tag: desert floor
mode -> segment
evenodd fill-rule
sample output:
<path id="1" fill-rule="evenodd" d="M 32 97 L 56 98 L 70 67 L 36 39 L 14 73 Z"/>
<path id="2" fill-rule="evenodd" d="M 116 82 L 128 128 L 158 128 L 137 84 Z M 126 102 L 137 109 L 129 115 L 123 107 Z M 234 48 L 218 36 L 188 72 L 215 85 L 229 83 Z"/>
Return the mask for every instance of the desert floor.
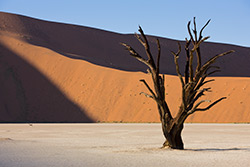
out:
<path id="1" fill-rule="evenodd" d="M 164 140 L 161 130 L 160 124 L 139 124 L 135 123 L 127 124 L 123 123 L 121 124 L 100 123 L 96 124 L 33 124 L 32 126 L 28 124 L 0 124 L 0 167 L 47 167 L 51 166 L 56 167 L 73 167 L 77 166 L 82 167 L 93 167 L 98 166 L 103 167 L 130 166 L 157 166 L 230 166 L 250 166 L 250 124 L 186 124 L 183 133 L 183 138 L 186 150 L 168 150 L 159 149 Z"/>

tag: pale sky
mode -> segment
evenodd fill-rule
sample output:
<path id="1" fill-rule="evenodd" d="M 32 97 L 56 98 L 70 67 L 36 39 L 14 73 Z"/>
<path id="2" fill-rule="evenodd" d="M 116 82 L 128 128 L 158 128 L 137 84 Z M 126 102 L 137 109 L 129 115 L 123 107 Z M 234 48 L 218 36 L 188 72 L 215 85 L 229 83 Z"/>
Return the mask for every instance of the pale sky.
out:
<path id="1" fill-rule="evenodd" d="M 174 39 L 183 40 L 188 36 L 186 26 L 188 21 L 192 19 L 195 15 L 198 27 L 202 27 L 208 19 L 212 19 L 209 25 L 204 32 L 204 36 L 211 36 L 209 41 L 234 44 L 244 46 L 250 47 L 250 0 L 166 0 L 84 0 L 4 0 L 0 0 L 0 11 L 14 13 L 50 21 L 60 22 L 86 26 L 107 30 L 120 33 L 133 33 L 137 31 L 139 25 L 141 25 L 146 34 L 155 35 Z"/>

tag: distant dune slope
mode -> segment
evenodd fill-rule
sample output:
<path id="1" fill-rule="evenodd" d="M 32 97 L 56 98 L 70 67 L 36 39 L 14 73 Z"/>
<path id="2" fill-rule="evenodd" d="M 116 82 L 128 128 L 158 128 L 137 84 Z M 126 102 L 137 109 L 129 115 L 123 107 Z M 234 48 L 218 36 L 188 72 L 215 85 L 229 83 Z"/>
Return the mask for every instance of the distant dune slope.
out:
<path id="1" fill-rule="evenodd" d="M 132 35 L 124 35 L 86 27 L 49 22 L 12 14 L 0 12 L 0 122 L 90 122 L 94 121 L 107 122 L 159 122 L 156 104 L 151 100 L 138 94 L 142 91 L 148 91 L 138 80 L 144 78 L 150 81 L 150 76 L 144 72 L 146 68 L 129 55 L 118 43 L 123 42 L 129 43 L 139 50 L 143 54 L 142 49 Z M 217 64 L 223 68 L 219 76 L 215 76 L 216 81 L 211 84 L 213 92 L 207 95 L 207 99 L 215 100 L 222 96 L 227 96 L 227 99 L 205 113 L 198 113 L 189 118 L 188 122 L 250 122 L 250 84 L 250 48 L 216 43 L 207 43 L 202 46 L 205 60 L 218 53 L 229 50 L 234 49 L 235 53 L 221 59 Z M 176 76 L 167 75 L 166 83 L 167 95 L 167 100 L 173 112 L 177 111 L 180 101 L 180 85 Z M 177 49 L 176 41 L 164 38 L 160 38 L 163 47 L 162 72 L 168 74 L 175 74 L 175 68 L 170 51 Z M 154 50 L 155 44 L 154 37 L 149 38 Z M 184 63 L 185 58 L 183 54 L 180 64 Z"/>

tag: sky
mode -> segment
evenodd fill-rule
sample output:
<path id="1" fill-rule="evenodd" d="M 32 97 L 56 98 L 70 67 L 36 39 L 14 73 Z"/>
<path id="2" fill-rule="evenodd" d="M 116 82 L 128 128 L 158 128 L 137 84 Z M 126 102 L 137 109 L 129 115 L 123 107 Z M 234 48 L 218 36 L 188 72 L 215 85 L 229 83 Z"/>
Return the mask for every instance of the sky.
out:
<path id="1" fill-rule="evenodd" d="M 143 29 L 146 34 L 153 35 L 180 40 L 184 40 L 188 35 L 186 26 L 189 20 L 192 20 L 196 16 L 197 27 L 200 28 L 205 24 L 208 19 L 212 19 L 209 25 L 204 31 L 204 36 L 210 36 L 209 41 L 215 42 L 226 43 L 250 47 L 250 0 L 0 0 L 0 11 L 24 15 L 40 19 L 51 21 L 67 23 L 91 27 L 121 33 L 135 33 L 138 29 L 138 25 L 142 26 Z"/>

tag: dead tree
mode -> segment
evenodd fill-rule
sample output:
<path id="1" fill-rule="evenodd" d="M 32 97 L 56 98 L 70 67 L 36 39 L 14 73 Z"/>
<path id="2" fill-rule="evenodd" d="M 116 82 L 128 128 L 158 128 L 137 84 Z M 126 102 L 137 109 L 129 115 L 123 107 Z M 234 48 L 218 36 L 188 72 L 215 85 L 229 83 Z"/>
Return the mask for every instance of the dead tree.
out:
<path id="1" fill-rule="evenodd" d="M 164 84 L 165 78 L 164 74 L 159 74 L 159 69 L 161 53 L 161 49 L 160 42 L 156 38 L 158 51 L 156 63 L 151 53 L 149 44 L 146 36 L 143 31 L 139 25 L 139 31 L 141 35 L 135 34 L 135 36 L 145 49 L 147 60 L 140 55 L 130 46 L 128 44 L 122 43 L 130 53 L 130 55 L 138 60 L 148 66 L 148 71 L 152 77 L 154 88 L 154 92 L 152 89 L 147 83 L 144 79 L 139 80 L 144 83 L 148 90 L 149 90 L 150 94 L 142 92 L 146 97 L 150 97 L 157 103 L 158 111 L 160 116 L 160 120 L 162 125 L 162 130 L 166 140 L 163 144 L 163 148 L 184 149 L 184 145 L 182 140 L 181 133 L 183 129 L 183 125 L 188 116 L 198 111 L 204 111 L 208 110 L 216 104 L 227 97 L 222 97 L 210 104 L 206 107 L 202 108 L 200 107 L 201 103 L 210 102 L 210 100 L 200 100 L 201 97 L 205 95 L 205 92 L 211 92 L 211 87 L 204 88 L 204 85 L 210 82 L 214 82 L 214 79 L 205 80 L 212 74 L 220 71 L 218 66 L 212 66 L 218 58 L 228 54 L 234 52 L 233 50 L 228 51 L 214 56 L 202 65 L 201 58 L 201 54 L 200 45 L 210 37 L 203 37 L 202 33 L 205 27 L 209 24 L 210 20 L 203 26 L 199 33 L 197 32 L 195 19 L 195 17 L 193 21 L 194 27 L 191 32 L 190 25 L 191 21 L 188 22 L 187 27 L 190 37 L 189 41 L 186 37 L 185 49 L 186 59 L 186 63 L 184 72 L 184 76 L 181 74 L 180 69 L 178 62 L 179 55 L 181 52 L 181 46 L 178 41 L 178 52 L 172 52 L 174 58 L 174 62 L 176 67 L 176 71 L 179 79 L 181 83 L 182 94 L 181 95 L 181 103 L 178 109 L 177 115 L 174 118 L 171 113 L 165 98 L 165 86 Z M 194 70 L 194 61 L 193 63 L 193 61 L 195 55 L 198 62 Z"/>

